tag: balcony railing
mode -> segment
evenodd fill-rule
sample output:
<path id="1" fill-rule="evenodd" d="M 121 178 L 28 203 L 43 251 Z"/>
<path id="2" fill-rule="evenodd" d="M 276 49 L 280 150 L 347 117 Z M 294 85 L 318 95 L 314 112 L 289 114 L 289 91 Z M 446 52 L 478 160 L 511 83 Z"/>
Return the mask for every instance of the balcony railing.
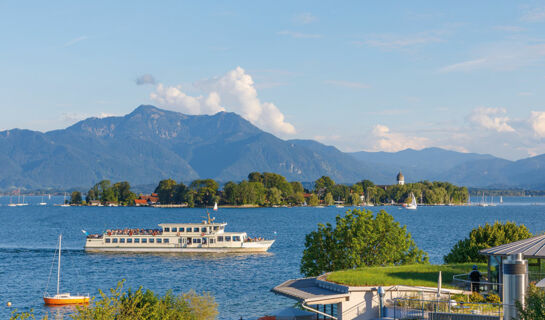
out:
<path id="1" fill-rule="evenodd" d="M 473 283 L 470 279 L 468 274 L 453 275 L 453 285 L 461 289 L 468 291 L 472 291 L 472 284 L 478 287 L 478 291 L 484 293 L 501 293 L 502 285 L 501 283 L 489 282 L 486 280 Z"/>

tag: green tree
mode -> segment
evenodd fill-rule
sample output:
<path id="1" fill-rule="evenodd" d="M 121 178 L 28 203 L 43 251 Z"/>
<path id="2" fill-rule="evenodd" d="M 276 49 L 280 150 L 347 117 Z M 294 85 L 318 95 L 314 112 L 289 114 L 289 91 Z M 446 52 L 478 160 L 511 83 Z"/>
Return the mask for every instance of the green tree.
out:
<path id="1" fill-rule="evenodd" d="M 304 193 L 304 189 L 302 183 L 300 182 L 290 182 L 294 194 L 297 193 Z"/>
<path id="2" fill-rule="evenodd" d="M 81 192 L 77 191 L 73 191 L 71 195 L 71 198 L 70 203 L 73 204 L 81 204 L 82 202 L 82 196 Z"/>
<path id="3" fill-rule="evenodd" d="M 273 187 L 267 190 L 267 199 L 270 205 L 277 205 L 282 204 L 282 192 L 278 189 L 275 187 Z"/>
<path id="4" fill-rule="evenodd" d="M 533 283 L 529 285 L 528 290 L 525 297 L 524 305 L 517 301 L 516 306 L 519 314 L 520 320 L 541 320 L 545 319 L 545 291 L 541 288 L 536 287 Z"/>
<path id="5" fill-rule="evenodd" d="M 451 250 L 444 258 L 445 263 L 485 262 L 487 258 L 479 253 L 480 250 L 533 237 L 525 225 L 517 225 L 513 222 L 500 223 L 496 222 L 492 225 L 487 223 L 483 226 L 476 227 L 470 232 L 468 237 L 457 242 Z"/>
<path id="6" fill-rule="evenodd" d="M 350 205 L 355 206 L 359 205 L 361 201 L 359 195 L 355 193 L 351 193 L 349 197 L 349 201 L 348 201 Z"/>
<path id="7" fill-rule="evenodd" d="M 229 181 L 224 185 L 223 189 L 221 202 L 225 204 L 234 205 L 238 204 L 237 200 L 238 188 L 237 184 L 231 181 Z"/>
<path id="8" fill-rule="evenodd" d="M 331 192 L 331 188 L 335 185 L 335 183 L 330 177 L 326 176 L 321 177 L 315 181 L 315 190 L 319 197 L 320 196 L 324 196 L 327 192 Z"/>
<path id="9" fill-rule="evenodd" d="M 332 195 L 331 193 L 327 193 L 324 198 L 324 203 L 326 206 L 330 206 L 334 204 L 334 200 Z"/>
<path id="10" fill-rule="evenodd" d="M 170 204 L 174 202 L 175 195 L 176 191 L 177 183 L 175 180 L 171 179 L 164 179 L 166 180 L 161 180 L 158 185 L 153 192 L 157 193 L 157 194 L 159 198 L 159 202 L 162 204 Z"/>
<path id="11" fill-rule="evenodd" d="M 259 182 L 263 183 L 264 177 L 261 173 L 257 172 L 253 172 L 248 175 L 248 181 L 251 182 Z"/>
<path id="12" fill-rule="evenodd" d="M 305 247 L 301 261 L 301 272 L 307 276 L 315 276 L 327 272 L 344 269 L 348 269 L 366 266 L 411 264 L 428 262 L 428 255 L 418 248 L 405 226 L 401 226 L 391 215 L 382 210 L 374 216 L 371 211 L 355 209 L 347 212 L 343 218 L 339 214 L 336 218 L 336 226 L 319 224 L 318 229 L 307 235 L 305 239 Z"/>
<path id="13" fill-rule="evenodd" d="M 311 206 L 318 206 L 319 204 L 319 199 L 317 195 L 313 193 L 309 198 L 308 201 L 308 205 Z"/>
<path id="14" fill-rule="evenodd" d="M 130 182 L 124 181 L 123 182 L 119 182 L 115 183 L 113 187 L 119 202 L 126 204 L 130 204 L 130 202 L 136 198 L 135 194 L 131 192 L 131 187 L 129 183 Z"/>
<path id="15" fill-rule="evenodd" d="M 195 180 L 190 184 L 189 189 L 195 191 L 194 197 L 194 201 L 195 205 L 200 206 L 212 206 L 217 200 L 216 196 L 219 186 L 217 182 L 212 179 L 201 179 L 199 180 Z"/>

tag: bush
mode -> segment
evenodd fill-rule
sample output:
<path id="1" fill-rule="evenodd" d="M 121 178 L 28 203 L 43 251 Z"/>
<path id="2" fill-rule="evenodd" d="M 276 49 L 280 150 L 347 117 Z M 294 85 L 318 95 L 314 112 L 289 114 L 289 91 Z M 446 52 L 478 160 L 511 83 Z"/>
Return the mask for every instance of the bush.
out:
<path id="1" fill-rule="evenodd" d="M 545 319 L 545 291 L 542 289 L 535 286 L 535 284 L 530 284 L 526 295 L 525 304 L 521 305 L 518 301 L 516 303 L 517 309 L 521 320 L 540 320 Z"/>
<path id="2" fill-rule="evenodd" d="M 74 314 L 70 315 L 70 319 L 77 320 L 100 320 L 105 319 L 128 320 L 136 319 L 141 320 L 209 320 L 216 319 L 218 314 L 217 305 L 213 298 L 210 294 L 206 293 L 199 295 L 192 291 L 178 295 L 174 295 L 169 291 L 163 296 L 157 295 L 150 290 L 143 291 L 142 287 L 135 291 L 130 290 L 123 292 L 123 281 L 120 281 L 115 289 L 110 289 L 110 295 L 107 295 L 103 292 L 99 290 L 100 297 L 93 299 L 89 306 L 77 306 Z M 32 313 L 17 313 L 15 310 L 10 320 L 36 319 Z M 46 317 L 41 320 L 46 320 Z"/>
<path id="3" fill-rule="evenodd" d="M 495 304 L 499 304 L 501 303 L 501 299 L 500 299 L 499 295 L 495 294 L 489 294 L 486 298 L 486 302 Z"/>
<path id="4" fill-rule="evenodd" d="M 469 297 L 469 301 L 473 303 L 482 303 L 486 302 L 486 299 L 480 293 L 476 292 L 472 292 L 470 296 Z"/>
<path id="5" fill-rule="evenodd" d="M 401 226 L 394 218 L 383 210 L 377 213 L 374 218 L 372 211 L 355 209 L 347 212 L 344 217 L 336 216 L 336 226 L 319 224 L 318 229 L 307 235 L 305 239 L 305 248 L 301 262 L 301 272 L 307 276 L 315 276 L 325 272 L 369 266 L 416 264 L 428 262 L 428 257 L 426 253 L 418 248 L 405 226 Z"/>
<path id="6" fill-rule="evenodd" d="M 505 244 L 532 237 L 532 235 L 525 225 L 517 225 L 512 222 L 501 223 L 496 221 L 493 225 L 486 224 L 472 230 L 469 234 L 468 238 L 461 240 L 453 247 L 448 255 L 444 256 L 445 263 L 486 262 L 486 257 L 478 253 L 480 250 Z"/>

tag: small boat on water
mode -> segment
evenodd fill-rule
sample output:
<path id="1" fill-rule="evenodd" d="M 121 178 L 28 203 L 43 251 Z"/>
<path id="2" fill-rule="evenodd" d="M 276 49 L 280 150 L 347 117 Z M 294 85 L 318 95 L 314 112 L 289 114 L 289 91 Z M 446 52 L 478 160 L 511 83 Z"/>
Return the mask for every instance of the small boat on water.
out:
<path id="1" fill-rule="evenodd" d="M 42 206 L 44 206 L 48 204 L 45 202 L 44 201 L 44 197 L 42 193 L 41 203 L 40 201 L 39 205 Z"/>
<path id="2" fill-rule="evenodd" d="M 60 205 L 60 207 L 70 207 L 70 204 L 67 203 L 66 198 L 66 192 L 64 193 L 63 204 Z"/>
<path id="3" fill-rule="evenodd" d="M 57 286 L 55 295 L 48 295 L 46 287 L 43 298 L 45 304 L 51 306 L 74 305 L 81 304 L 85 304 L 89 303 L 90 297 L 89 295 L 72 295 L 69 293 L 60 293 L 60 285 L 61 263 L 61 253 L 62 233 L 59 237 L 58 259 L 57 280 Z"/>
<path id="4" fill-rule="evenodd" d="M 405 206 L 405 209 L 414 210 L 418 209 L 417 208 L 417 204 L 416 199 L 413 193 L 411 193 L 411 203 Z"/>
<path id="5" fill-rule="evenodd" d="M 102 234 L 88 234 L 84 232 L 87 236 L 84 250 L 91 252 L 136 252 L 159 253 L 218 253 L 247 252 L 251 253 L 260 252 L 266 252 L 275 241 L 249 237 L 245 232 L 225 232 L 226 223 L 215 223 L 207 211 L 208 219 L 198 223 L 167 223 L 159 224 L 160 229 L 111 229 Z"/>

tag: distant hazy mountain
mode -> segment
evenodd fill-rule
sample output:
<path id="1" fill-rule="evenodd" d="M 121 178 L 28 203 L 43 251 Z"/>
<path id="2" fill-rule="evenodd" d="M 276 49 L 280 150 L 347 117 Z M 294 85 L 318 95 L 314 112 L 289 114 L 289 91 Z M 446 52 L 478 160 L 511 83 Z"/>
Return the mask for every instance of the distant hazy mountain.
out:
<path id="1" fill-rule="evenodd" d="M 340 182 L 356 181 L 365 176 L 380 181 L 392 172 L 379 172 L 332 147 L 327 147 L 315 142 L 285 141 L 260 130 L 237 114 L 222 112 L 212 116 L 190 116 L 149 106 L 140 106 L 131 113 L 123 117 L 89 118 L 63 130 L 57 130 L 44 133 L 17 129 L 0 132 L 0 188 L 19 187 L 33 188 L 44 187 L 68 188 L 77 186 L 84 187 L 90 186 L 102 179 L 127 180 L 135 185 L 155 183 L 162 179 L 171 177 L 177 180 L 189 181 L 198 178 L 212 178 L 223 181 L 244 179 L 250 171 L 264 171 L 280 173 L 291 180 L 312 181 L 323 175 L 328 175 Z"/>
<path id="2" fill-rule="evenodd" d="M 45 133 L 27 130 L 16 129 L 0 132 L 0 188 L 55 188 L 88 187 L 105 178 L 114 181 L 127 180 L 134 185 L 155 185 L 160 179 L 171 178 L 187 182 L 197 178 L 213 178 L 222 182 L 245 179 L 248 173 L 254 171 L 281 173 L 290 180 L 312 181 L 325 174 L 339 182 L 352 183 L 366 178 L 380 184 L 394 184 L 397 171 L 402 170 L 408 182 L 423 180 L 442 180 L 468 186 L 517 187 L 545 189 L 545 155 L 513 162 L 488 155 L 456 152 L 435 148 L 416 150 L 409 149 L 395 153 L 379 152 L 344 153 L 331 146 L 327 146 L 312 140 L 283 140 L 261 130 L 236 114 L 223 112 L 213 115 L 190 116 L 149 106 L 141 106 L 123 117 L 91 118 L 81 121 L 70 127 Z"/>

